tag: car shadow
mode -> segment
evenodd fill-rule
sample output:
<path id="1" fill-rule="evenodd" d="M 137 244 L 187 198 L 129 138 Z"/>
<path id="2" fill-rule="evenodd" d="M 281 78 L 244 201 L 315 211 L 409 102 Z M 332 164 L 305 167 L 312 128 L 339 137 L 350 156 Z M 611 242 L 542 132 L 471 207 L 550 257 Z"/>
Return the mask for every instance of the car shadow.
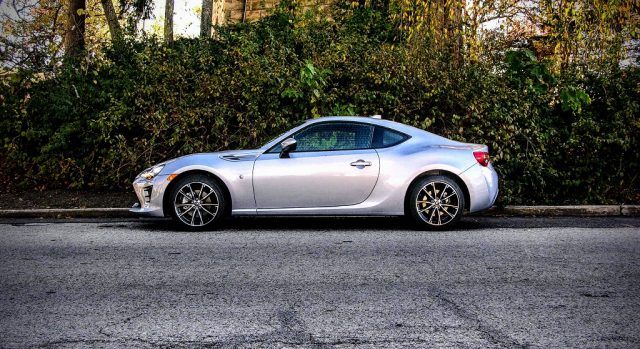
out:
<path id="1" fill-rule="evenodd" d="M 300 230 L 318 231 L 335 230 L 360 230 L 395 231 L 399 230 L 412 231 L 418 230 L 411 221 L 402 217 L 233 217 L 224 221 L 221 227 L 210 231 L 237 231 L 242 230 L 265 231 Z M 513 229 L 534 228 L 572 227 L 577 228 L 640 228 L 640 217 L 493 217 L 466 215 L 452 230 L 458 231 L 509 228 Z M 30 225 L 43 225 L 55 223 L 92 223 L 103 229 L 108 228 L 135 229 L 173 232 L 182 230 L 169 219 L 145 218 L 114 218 L 42 219 L 0 219 L 0 224 L 8 224 L 17 226 Z"/>
<path id="2" fill-rule="evenodd" d="M 343 230 L 415 230 L 414 225 L 409 221 L 401 217 L 235 217 L 226 219 L 222 223 L 217 229 L 207 230 L 203 232 L 228 231 L 259 231 L 306 230 L 310 231 Z M 164 219 L 158 220 L 148 220 L 142 221 L 136 224 L 136 228 L 145 230 L 166 231 L 178 231 L 183 230 L 170 220 Z"/>
<path id="3" fill-rule="evenodd" d="M 291 230 L 306 231 L 349 230 L 394 231 L 402 230 L 409 231 L 415 231 L 419 230 L 413 222 L 403 217 L 234 217 L 225 220 L 219 228 L 209 231 L 274 231 Z M 617 228 L 640 227 L 640 218 L 636 217 L 486 217 L 469 215 L 471 216 L 464 216 L 451 231 L 463 231 L 487 229 L 508 229 L 566 227 L 585 228 Z M 169 219 L 148 219 L 137 222 L 136 228 L 145 230 L 164 231 L 178 231 L 182 230 Z"/>

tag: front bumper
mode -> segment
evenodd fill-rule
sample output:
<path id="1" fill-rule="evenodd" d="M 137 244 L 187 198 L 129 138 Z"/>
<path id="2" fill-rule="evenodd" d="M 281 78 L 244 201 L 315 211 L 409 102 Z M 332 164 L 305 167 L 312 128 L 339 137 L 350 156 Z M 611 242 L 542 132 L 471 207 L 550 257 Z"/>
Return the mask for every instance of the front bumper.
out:
<path id="1" fill-rule="evenodd" d="M 163 204 L 164 194 L 169 182 L 167 179 L 168 175 L 159 175 L 150 180 L 139 177 L 134 180 L 133 185 L 133 189 L 136 194 L 138 201 L 129 211 L 137 215 L 152 217 L 164 217 L 165 215 L 163 208 Z"/>

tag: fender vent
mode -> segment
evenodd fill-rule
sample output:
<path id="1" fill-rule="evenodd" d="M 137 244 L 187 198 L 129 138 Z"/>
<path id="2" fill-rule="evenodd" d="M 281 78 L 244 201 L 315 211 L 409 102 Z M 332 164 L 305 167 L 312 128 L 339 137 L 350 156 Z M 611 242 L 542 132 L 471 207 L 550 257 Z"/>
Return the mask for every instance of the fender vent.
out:
<path id="1" fill-rule="evenodd" d="M 229 161 L 245 161 L 254 160 L 257 156 L 254 154 L 232 154 L 230 155 L 224 155 L 220 156 L 221 159 Z"/>

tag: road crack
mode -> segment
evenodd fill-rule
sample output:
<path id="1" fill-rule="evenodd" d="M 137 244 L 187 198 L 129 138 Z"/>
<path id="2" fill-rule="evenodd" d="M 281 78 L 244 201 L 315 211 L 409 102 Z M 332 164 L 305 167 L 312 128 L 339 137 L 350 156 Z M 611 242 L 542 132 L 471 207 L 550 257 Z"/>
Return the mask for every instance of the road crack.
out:
<path id="1" fill-rule="evenodd" d="M 461 319 L 466 323 L 468 327 L 475 329 L 486 340 L 496 345 L 507 348 L 528 348 L 531 346 L 527 344 L 522 344 L 502 331 L 490 325 L 483 321 L 475 314 L 471 311 L 465 309 L 446 296 L 444 292 L 437 288 L 430 288 L 430 296 L 436 301 L 437 305 L 452 312 L 456 316 Z"/>

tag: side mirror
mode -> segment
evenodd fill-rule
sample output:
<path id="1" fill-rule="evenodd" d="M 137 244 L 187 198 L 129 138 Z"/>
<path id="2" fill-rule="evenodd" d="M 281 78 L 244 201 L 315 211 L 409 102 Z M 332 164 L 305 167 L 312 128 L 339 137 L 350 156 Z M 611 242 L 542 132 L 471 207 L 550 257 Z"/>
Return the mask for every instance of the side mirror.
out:
<path id="1" fill-rule="evenodd" d="M 297 141 L 293 138 L 288 138 L 281 142 L 281 145 L 282 149 L 280 153 L 280 158 L 290 158 L 289 153 L 292 151 L 296 150 L 297 146 Z"/>

